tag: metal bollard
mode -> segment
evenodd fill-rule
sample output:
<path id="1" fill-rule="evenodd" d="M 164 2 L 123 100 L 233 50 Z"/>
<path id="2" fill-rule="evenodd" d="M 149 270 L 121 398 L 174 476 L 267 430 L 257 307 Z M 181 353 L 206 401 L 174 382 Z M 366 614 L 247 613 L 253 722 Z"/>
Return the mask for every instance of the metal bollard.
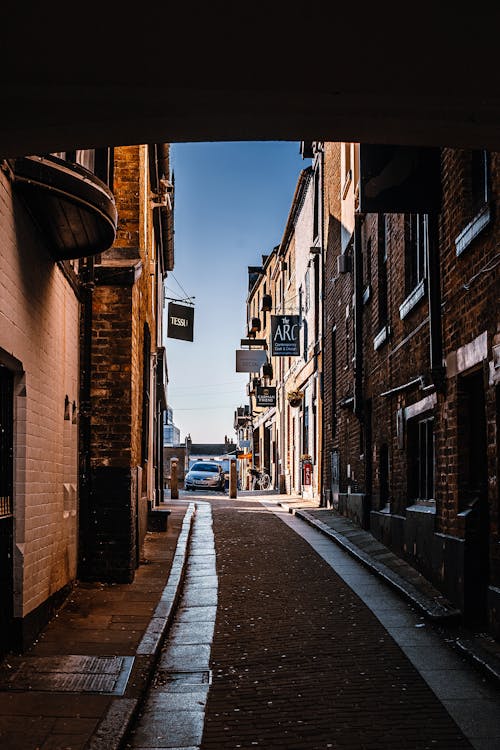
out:
<path id="1" fill-rule="evenodd" d="M 179 499 L 178 484 L 178 465 L 177 461 L 172 461 L 171 466 L 171 479 L 170 481 L 171 499 Z"/>
<path id="2" fill-rule="evenodd" d="M 230 498 L 237 498 L 237 472 L 236 461 L 230 461 L 229 492 Z"/>

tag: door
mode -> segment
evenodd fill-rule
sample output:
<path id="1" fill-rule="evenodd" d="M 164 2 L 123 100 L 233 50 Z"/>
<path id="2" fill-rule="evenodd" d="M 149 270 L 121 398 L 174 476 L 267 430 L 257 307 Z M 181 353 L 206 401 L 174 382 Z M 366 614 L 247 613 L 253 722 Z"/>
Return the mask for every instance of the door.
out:
<path id="1" fill-rule="evenodd" d="M 487 599 L 489 580 L 489 563 L 490 529 L 488 499 L 487 444 L 483 372 L 481 370 L 473 374 L 460 378 L 458 395 L 459 439 L 458 443 L 459 455 L 459 494 L 462 510 L 466 512 L 465 568 L 464 573 L 464 616 L 469 626 L 480 628 L 487 624 Z"/>
<path id="2" fill-rule="evenodd" d="M 13 616 L 13 374 L 5 367 L 0 365 L 0 653 L 7 651 L 9 647 Z"/>

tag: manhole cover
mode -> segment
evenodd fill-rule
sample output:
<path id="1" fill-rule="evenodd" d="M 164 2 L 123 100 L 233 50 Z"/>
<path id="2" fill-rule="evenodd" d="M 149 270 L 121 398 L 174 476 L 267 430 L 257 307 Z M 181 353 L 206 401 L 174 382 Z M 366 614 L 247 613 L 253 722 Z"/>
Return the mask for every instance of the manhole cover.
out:
<path id="1" fill-rule="evenodd" d="M 3 664 L 0 670 L 0 690 L 7 691 L 85 692 L 123 695 L 133 665 L 134 657 L 102 657 L 69 655 L 57 657 L 24 657 L 12 658 Z"/>

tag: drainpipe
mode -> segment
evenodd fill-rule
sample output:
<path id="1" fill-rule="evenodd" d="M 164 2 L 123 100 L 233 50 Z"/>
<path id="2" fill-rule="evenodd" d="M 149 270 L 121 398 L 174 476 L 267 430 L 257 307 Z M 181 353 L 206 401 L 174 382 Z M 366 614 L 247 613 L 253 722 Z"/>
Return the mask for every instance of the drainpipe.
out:
<path id="1" fill-rule="evenodd" d="M 362 421 L 363 413 L 363 337 L 362 314 L 362 259 L 361 236 L 361 215 L 355 212 L 354 245 L 354 347 L 355 367 L 354 400 L 353 411 L 358 419 Z"/>
<path id="2" fill-rule="evenodd" d="M 428 287 L 429 323 L 430 353 L 430 362 L 431 376 L 437 390 L 443 391 L 445 383 L 445 370 L 443 363 L 442 324 L 440 279 L 440 263 L 438 221 L 438 214 L 434 212 L 428 214 L 428 233 L 427 264 L 428 272 L 427 277 Z"/>
<path id="3" fill-rule="evenodd" d="M 320 342 L 320 367 L 318 373 L 318 383 L 316 400 L 320 403 L 319 415 L 316 419 L 316 429 L 319 433 L 317 453 L 318 471 L 317 475 L 318 495 L 321 507 L 325 505 L 324 498 L 324 468 L 326 464 L 324 448 L 324 406 L 323 397 L 325 350 L 325 261 L 326 256 L 325 247 L 325 233 L 324 229 L 325 201 L 324 150 L 324 144 L 322 142 L 320 156 L 321 183 L 320 190 L 321 197 L 320 208 L 320 245 L 321 251 L 320 260 L 321 290 L 320 311 L 318 323 L 321 329 L 319 338 Z"/>
<path id="4" fill-rule="evenodd" d="M 79 425 L 79 545 L 78 558 L 79 576 L 86 567 L 86 554 L 92 532 L 90 515 L 91 475 L 91 407 L 92 353 L 93 295 L 95 286 L 94 279 L 94 257 L 88 256 L 81 272 L 82 288 L 81 329 L 80 338 L 81 366 Z"/>

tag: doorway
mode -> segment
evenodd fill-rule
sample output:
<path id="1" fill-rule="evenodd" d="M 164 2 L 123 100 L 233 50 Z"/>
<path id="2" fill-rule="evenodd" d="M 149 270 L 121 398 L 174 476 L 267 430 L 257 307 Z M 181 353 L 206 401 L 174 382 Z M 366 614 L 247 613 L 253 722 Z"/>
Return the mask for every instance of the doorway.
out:
<path id="1" fill-rule="evenodd" d="M 464 574 L 464 617 L 470 627 L 482 628 L 487 622 L 487 599 L 489 580 L 489 538 L 490 532 L 488 498 L 487 445 L 483 373 L 482 369 L 472 374 L 460 378 L 458 385 L 458 415 L 459 499 L 461 508 L 466 514 L 467 521 L 466 528 Z"/>
<path id="2" fill-rule="evenodd" d="M 13 616 L 13 436 L 14 430 L 13 407 L 13 373 L 4 366 L 0 364 L 0 653 L 7 651 L 10 644 Z"/>

